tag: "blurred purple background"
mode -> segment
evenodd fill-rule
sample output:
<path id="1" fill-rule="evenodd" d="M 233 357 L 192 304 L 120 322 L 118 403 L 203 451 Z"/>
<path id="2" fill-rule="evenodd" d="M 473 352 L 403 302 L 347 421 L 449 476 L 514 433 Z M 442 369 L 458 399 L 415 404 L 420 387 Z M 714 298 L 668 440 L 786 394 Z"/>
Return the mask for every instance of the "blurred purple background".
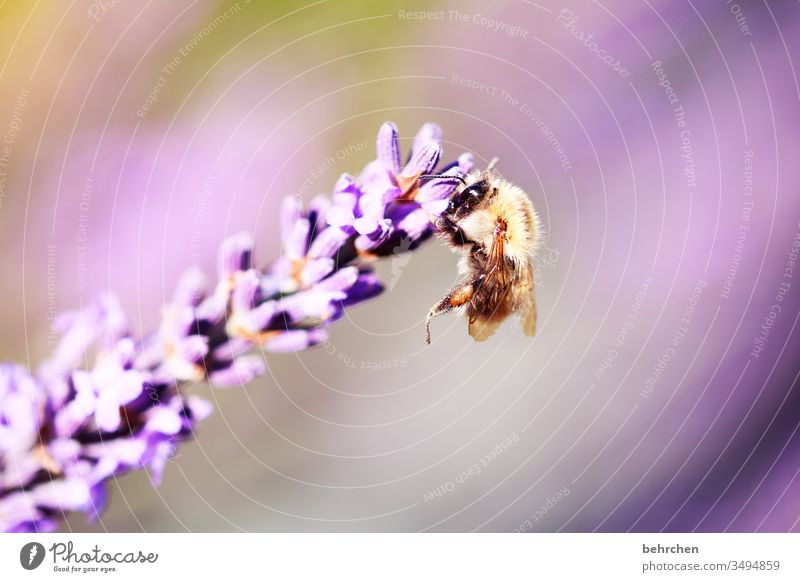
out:
<path id="1" fill-rule="evenodd" d="M 283 195 L 328 193 L 342 171 L 356 172 L 373 157 L 375 131 L 383 120 L 394 120 L 408 142 L 425 120 L 444 126 L 446 159 L 473 150 L 482 164 L 499 155 L 501 173 L 528 191 L 547 231 L 537 263 L 540 327 L 533 342 L 508 325 L 485 345 L 472 342 L 461 319 L 436 319 L 433 345 L 425 348 L 423 322 L 428 308 L 456 279 L 456 258 L 438 242 L 378 267 L 388 287 L 384 296 L 347 314 L 324 347 L 295 355 L 269 355 L 269 374 L 242 390 L 191 389 L 214 400 L 216 412 L 168 466 L 163 485 L 155 491 L 142 473 L 118 481 L 109 510 L 96 525 L 75 516 L 64 529 L 126 531 L 367 531 L 800 531 L 800 372 L 799 168 L 798 4 L 786 2 L 463 2 L 218 3 L 205 0 L 141 4 L 49 1 L 5 3 L 0 10 L 0 134 L 0 222 L 3 290 L 1 356 L 33 367 L 50 350 L 53 314 L 87 303 L 101 287 L 116 290 L 140 331 L 151 329 L 182 268 L 195 263 L 211 273 L 221 238 L 243 229 L 254 231 L 261 263 L 277 255 L 276 212 Z"/>

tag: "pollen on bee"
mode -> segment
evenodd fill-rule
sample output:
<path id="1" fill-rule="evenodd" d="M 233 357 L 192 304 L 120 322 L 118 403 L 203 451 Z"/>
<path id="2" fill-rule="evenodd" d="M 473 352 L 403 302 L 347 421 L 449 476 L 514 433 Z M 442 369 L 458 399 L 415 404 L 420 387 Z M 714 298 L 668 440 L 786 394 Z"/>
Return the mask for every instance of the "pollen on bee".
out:
<path id="1" fill-rule="evenodd" d="M 497 234 L 505 234 L 507 230 L 508 226 L 507 221 L 502 218 L 498 218 L 496 222 L 496 225 L 495 230 Z"/>
<path id="2" fill-rule="evenodd" d="M 450 300 L 451 306 L 456 307 L 460 306 L 469 301 L 472 296 L 474 292 L 473 284 L 469 284 L 461 287 L 454 291 L 452 295 Z"/>

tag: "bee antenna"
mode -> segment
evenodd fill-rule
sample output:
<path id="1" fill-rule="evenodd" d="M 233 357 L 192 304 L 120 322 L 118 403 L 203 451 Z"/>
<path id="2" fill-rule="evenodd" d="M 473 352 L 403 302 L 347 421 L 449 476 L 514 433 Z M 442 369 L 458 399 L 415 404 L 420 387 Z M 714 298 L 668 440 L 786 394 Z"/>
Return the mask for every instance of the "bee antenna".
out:
<path id="1" fill-rule="evenodd" d="M 493 158 L 492 158 L 487 166 L 485 171 L 487 172 L 491 172 L 495 167 L 499 161 L 499 157 L 495 157 Z"/>
<path id="2" fill-rule="evenodd" d="M 466 180 L 463 176 L 456 174 L 424 174 L 419 176 L 420 179 L 435 179 L 439 178 L 444 179 L 453 179 L 457 180 L 463 184 L 466 184 Z"/>

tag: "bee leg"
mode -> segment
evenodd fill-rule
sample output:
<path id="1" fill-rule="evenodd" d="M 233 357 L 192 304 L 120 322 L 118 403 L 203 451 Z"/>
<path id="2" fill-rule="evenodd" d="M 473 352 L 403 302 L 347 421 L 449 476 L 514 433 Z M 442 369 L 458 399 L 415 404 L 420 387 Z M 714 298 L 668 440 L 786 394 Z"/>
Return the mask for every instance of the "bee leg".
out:
<path id="1" fill-rule="evenodd" d="M 430 323 L 432 318 L 448 312 L 452 309 L 451 298 L 452 293 L 449 293 L 429 310 L 425 323 L 426 327 L 426 343 L 431 344 Z"/>
<path id="2" fill-rule="evenodd" d="M 426 318 L 426 340 L 427 344 L 431 344 L 430 323 L 432 318 L 446 313 L 457 307 L 461 306 L 468 302 L 472 297 L 474 293 L 477 280 L 473 280 L 454 289 L 432 307 L 429 312 Z"/>

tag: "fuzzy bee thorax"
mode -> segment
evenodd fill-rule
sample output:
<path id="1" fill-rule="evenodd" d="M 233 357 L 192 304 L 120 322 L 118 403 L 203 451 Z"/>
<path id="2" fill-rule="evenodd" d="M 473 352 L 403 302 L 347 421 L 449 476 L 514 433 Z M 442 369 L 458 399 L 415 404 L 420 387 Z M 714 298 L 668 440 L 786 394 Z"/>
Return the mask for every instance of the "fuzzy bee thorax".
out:
<path id="1" fill-rule="evenodd" d="M 486 249 L 490 248 L 496 237 L 501 236 L 504 242 L 504 251 L 508 259 L 518 265 L 527 261 L 532 253 L 536 244 L 538 232 L 537 223 L 531 203 L 523 190 L 502 180 L 481 207 L 461 219 L 458 224 L 468 239 Z"/>

